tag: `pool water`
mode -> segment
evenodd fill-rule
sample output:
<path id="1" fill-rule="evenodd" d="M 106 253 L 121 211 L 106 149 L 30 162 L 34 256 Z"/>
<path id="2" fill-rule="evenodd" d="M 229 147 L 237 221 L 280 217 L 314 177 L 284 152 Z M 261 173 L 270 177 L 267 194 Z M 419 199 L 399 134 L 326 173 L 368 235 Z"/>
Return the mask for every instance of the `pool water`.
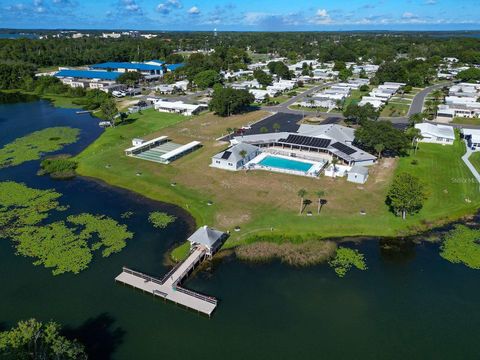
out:
<path id="1" fill-rule="evenodd" d="M 303 162 L 275 156 L 267 156 L 258 163 L 261 165 L 276 168 L 290 170 L 300 171 L 304 172 L 308 172 L 313 165 L 310 163 Z"/>

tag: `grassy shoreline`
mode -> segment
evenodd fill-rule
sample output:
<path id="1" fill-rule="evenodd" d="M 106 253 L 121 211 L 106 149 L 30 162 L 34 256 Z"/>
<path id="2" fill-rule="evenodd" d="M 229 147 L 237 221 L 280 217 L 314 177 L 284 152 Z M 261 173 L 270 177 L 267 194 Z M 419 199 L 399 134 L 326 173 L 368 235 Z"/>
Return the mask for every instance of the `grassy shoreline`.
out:
<path id="1" fill-rule="evenodd" d="M 364 187 L 341 180 L 328 178 L 312 179 L 259 171 L 234 173 L 213 169 L 208 166 L 211 156 L 227 146 L 214 141 L 228 125 L 237 126 L 265 116 L 261 111 L 224 119 L 208 114 L 192 118 L 160 113 L 150 110 L 140 114 L 129 124 L 107 130 L 101 137 L 75 158 L 79 162 L 78 171 L 80 175 L 99 178 L 107 183 L 134 191 L 152 199 L 177 205 L 189 212 L 195 219 L 197 226 L 208 225 L 231 231 L 231 236 L 224 246 L 225 249 L 256 242 L 295 243 L 299 244 L 307 241 L 359 236 L 366 237 L 390 237 L 412 235 L 437 225 L 441 225 L 475 213 L 480 204 L 480 197 L 475 184 L 462 183 L 462 179 L 472 177 L 460 158 L 464 151 L 461 141 L 450 147 L 421 143 L 417 154 L 398 159 L 384 159 L 371 170 L 371 178 Z M 200 139 L 205 147 L 169 165 L 162 165 L 124 156 L 123 149 L 129 146 L 132 137 L 151 137 L 168 134 L 175 141 L 183 142 Z M 411 172 L 422 179 L 429 190 L 429 198 L 420 213 L 404 221 L 390 213 L 384 202 L 387 189 L 394 174 L 401 171 Z M 307 188 L 312 205 L 307 209 L 312 211 L 313 216 L 298 215 L 298 198 L 295 194 L 299 188 Z M 320 215 L 316 214 L 315 190 L 325 189 L 329 202 Z M 176 258 L 185 253 L 184 246 L 173 250 Z M 241 226 L 241 232 L 232 231 L 235 226 Z M 360 210 L 365 210 L 366 215 L 362 215 Z M 210 207 L 208 201 L 214 201 Z"/>
<path id="2" fill-rule="evenodd" d="M 215 141 L 229 127 L 237 127 L 262 118 L 267 114 L 261 111 L 239 115 L 224 119 L 208 113 L 193 118 L 147 110 L 140 114 L 133 114 L 127 124 L 106 130 L 99 138 L 73 159 L 78 162 L 77 173 L 82 176 L 99 179 L 108 184 L 135 192 L 153 200 L 174 204 L 190 213 L 198 226 L 205 225 L 214 226 L 226 231 L 231 231 L 231 236 L 223 247 L 227 249 L 259 242 L 287 243 L 300 244 L 305 242 L 346 237 L 391 237 L 412 235 L 475 213 L 480 205 L 480 199 L 476 184 L 461 181 L 472 176 L 460 159 L 464 151 L 463 144 L 459 141 L 452 147 L 444 147 L 430 144 L 421 144 L 416 155 L 398 159 L 384 159 L 372 169 L 370 178 L 366 185 L 361 186 L 347 182 L 343 179 L 318 178 L 312 179 L 260 171 L 247 173 L 242 172 L 232 173 L 215 169 L 209 167 L 210 157 L 228 145 Z M 401 171 L 411 172 L 426 182 L 430 196 L 420 213 L 403 221 L 390 213 L 384 202 L 387 189 L 394 174 Z M 175 141 L 182 143 L 194 140 L 202 140 L 203 148 L 167 166 L 124 156 L 123 150 L 130 146 L 132 137 L 152 138 L 160 135 L 168 135 Z M 306 210 L 312 211 L 313 216 L 299 215 L 297 191 L 301 188 L 305 188 L 312 203 Z M 319 215 L 316 214 L 315 190 L 326 190 L 328 203 Z M 173 257 L 179 259 L 186 253 L 184 244 L 172 251 Z M 241 232 L 232 231 L 235 226 L 241 226 Z M 412 165 L 412 159 L 417 159 L 417 165 Z M 360 210 L 364 210 L 367 215 L 361 215 Z"/>

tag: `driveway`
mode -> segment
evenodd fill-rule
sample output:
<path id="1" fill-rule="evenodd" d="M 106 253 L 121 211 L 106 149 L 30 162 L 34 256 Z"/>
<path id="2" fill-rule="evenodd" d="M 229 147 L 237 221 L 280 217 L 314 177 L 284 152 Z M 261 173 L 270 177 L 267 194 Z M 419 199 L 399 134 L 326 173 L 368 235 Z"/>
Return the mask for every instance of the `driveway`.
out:
<path id="1" fill-rule="evenodd" d="M 473 152 L 476 152 L 469 147 L 468 148 L 468 144 L 465 140 L 467 150 L 465 154 L 462 156 L 462 160 L 466 165 L 468 167 L 472 174 L 476 179 L 479 184 L 480 184 L 480 175 L 477 170 L 470 161 L 469 158 Z"/>

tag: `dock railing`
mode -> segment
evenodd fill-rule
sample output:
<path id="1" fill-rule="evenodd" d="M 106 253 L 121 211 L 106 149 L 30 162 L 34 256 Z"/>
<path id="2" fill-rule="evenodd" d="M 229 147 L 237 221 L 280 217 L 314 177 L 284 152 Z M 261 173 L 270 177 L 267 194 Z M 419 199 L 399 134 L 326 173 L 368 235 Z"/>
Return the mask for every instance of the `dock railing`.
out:
<path id="1" fill-rule="evenodd" d="M 124 266 L 123 268 L 123 272 L 139 277 L 147 281 L 148 281 L 161 285 L 163 285 L 162 281 L 156 278 L 152 277 L 140 272 L 136 271 L 135 271 Z"/>
<path id="2" fill-rule="evenodd" d="M 212 304 L 217 305 L 218 301 L 216 298 L 201 294 L 197 292 L 189 290 L 179 286 L 177 286 L 176 285 L 175 290 L 186 294 L 190 296 L 192 296 L 201 300 L 208 302 Z"/>

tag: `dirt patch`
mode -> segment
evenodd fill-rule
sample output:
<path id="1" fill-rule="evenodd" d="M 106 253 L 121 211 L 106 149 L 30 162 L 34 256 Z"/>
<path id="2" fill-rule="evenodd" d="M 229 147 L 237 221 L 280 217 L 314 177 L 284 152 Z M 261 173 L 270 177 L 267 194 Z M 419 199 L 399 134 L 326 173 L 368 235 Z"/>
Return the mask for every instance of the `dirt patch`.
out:
<path id="1" fill-rule="evenodd" d="M 375 183 L 384 182 L 390 179 L 397 165 L 398 158 L 382 158 L 377 164 L 374 168 L 373 175 L 374 175 Z"/>

